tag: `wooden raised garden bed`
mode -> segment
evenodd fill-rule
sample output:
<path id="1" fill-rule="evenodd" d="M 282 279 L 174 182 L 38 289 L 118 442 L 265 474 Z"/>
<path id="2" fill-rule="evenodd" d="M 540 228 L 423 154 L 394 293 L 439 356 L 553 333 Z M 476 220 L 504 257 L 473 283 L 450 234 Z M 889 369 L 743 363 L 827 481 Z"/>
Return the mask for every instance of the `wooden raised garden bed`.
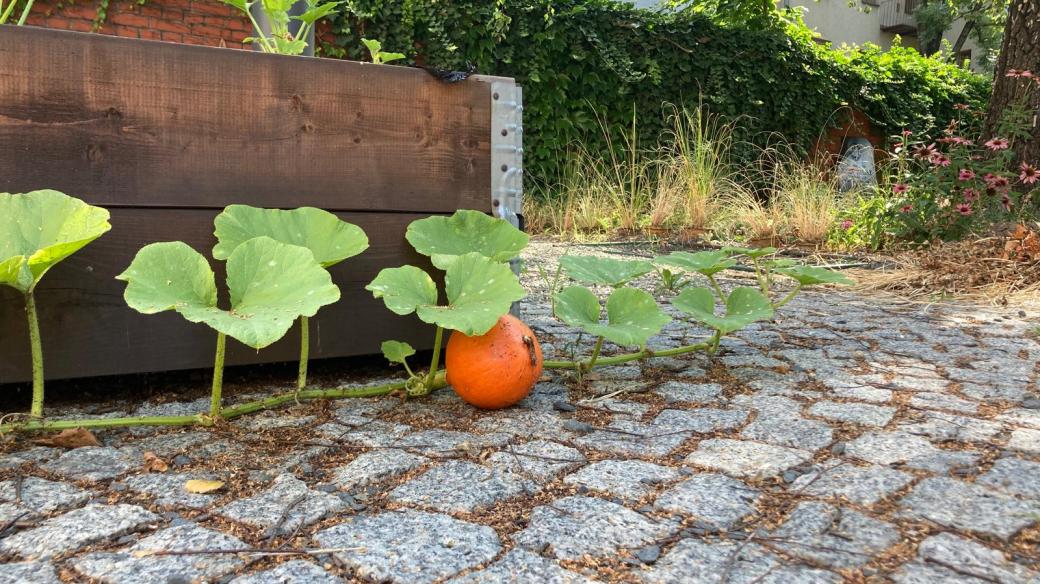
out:
<path id="1" fill-rule="evenodd" d="M 492 151 L 512 152 L 498 144 L 505 129 L 493 126 L 493 103 L 503 88 L 516 88 L 510 80 L 482 77 L 448 85 L 418 69 L 200 47 L 23 27 L 0 27 L 0 192 L 23 192 L 49 187 L 111 210 L 113 230 L 51 271 L 37 291 L 48 379 L 212 367 L 214 335 L 206 326 L 189 324 L 173 312 L 146 317 L 128 308 L 121 297 L 125 284 L 114 279 L 145 243 L 181 239 L 211 258 L 214 216 L 228 203 L 287 208 L 310 206 L 324 208 L 365 229 L 372 243 L 369 251 L 330 270 L 342 291 L 341 301 L 321 311 L 311 326 L 311 357 L 336 357 L 378 352 L 380 340 L 392 338 L 427 347 L 432 335 L 417 319 L 394 316 L 363 288 L 381 268 L 408 263 L 429 266 L 404 240 L 405 227 L 414 219 L 464 208 L 492 211 L 493 190 L 505 188 L 506 164 Z M 0 288 L 0 383 L 26 381 L 32 376 L 23 303 L 15 290 Z M 229 342 L 228 364 L 296 360 L 299 342 L 296 327 L 286 338 L 259 353 Z M 223 282 L 222 262 L 210 261 Z"/>

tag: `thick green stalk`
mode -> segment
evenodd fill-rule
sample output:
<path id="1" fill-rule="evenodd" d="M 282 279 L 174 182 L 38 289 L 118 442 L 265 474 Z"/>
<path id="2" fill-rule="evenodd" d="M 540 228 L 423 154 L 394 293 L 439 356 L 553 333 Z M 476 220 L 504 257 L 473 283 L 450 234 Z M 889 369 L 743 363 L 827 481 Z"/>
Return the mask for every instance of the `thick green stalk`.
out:
<path id="1" fill-rule="evenodd" d="M 210 415 L 214 418 L 218 418 L 221 414 L 222 387 L 226 342 L 226 334 L 218 332 L 211 395 Z"/>
<path id="2" fill-rule="evenodd" d="M 305 316 L 300 316 L 300 334 L 301 342 L 299 367 L 297 385 L 297 389 L 300 390 L 306 388 L 309 356 L 309 318 Z"/>
<path id="3" fill-rule="evenodd" d="M 721 302 L 725 303 L 727 299 L 726 295 L 716 280 L 713 275 L 707 275 L 706 277 L 717 295 L 720 301 Z"/>
<path id="4" fill-rule="evenodd" d="M 34 0 L 28 0 L 20 18 L 17 23 L 20 26 L 24 25 L 30 12 L 34 2 Z M 12 6 L 14 3 L 12 0 Z"/>
<path id="5" fill-rule="evenodd" d="M 432 357 L 430 369 L 426 381 L 426 385 L 429 386 L 433 381 L 439 367 L 441 349 L 443 340 L 444 329 L 442 327 L 438 326 L 436 330 Z"/>
<path id="6" fill-rule="evenodd" d="M 27 316 L 30 339 L 32 363 L 32 396 L 30 416 L 34 418 L 41 418 L 43 414 L 44 394 L 44 370 L 42 346 L 34 294 L 31 290 L 25 297 L 25 308 Z"/>
<path id="7" fill-rule="evenodd" d="M 802 284 L 799 284 L 788 294 L 778 303 L 774 304 L 774 310 L 781 308 L 795 298 L 800 292 L 802 288 Z"/>
<path id="8" fill-rule="evenodd" d="M 708 349 L 711 345 L 709 341 L 695 344 L 656 351 L 647 349 L 634 353 L 598 358 L 595 366 L 609 366 L 649 358 L 657 357 L 674 356 Z M 574 369 L 578 367 L 580 362 L 574 361 L 558 361 L 548 360 L 543 362 L 543 367 L 547 369 Z"/>
<path id="9" fill-rule="evenodd" d="M 595 365 L 598 358 L 600 354 L 601 349 L 604 342 L 604 337 L 600 336 L 597 341 L 594 347 L 593 352 L 589 359 L 586 363 L 582 365 L 582 370 L 587 371 L 591 370 Z"/>
<path id="10" fill-rule="evenodd" d="M 212 426 L 214 417 L 200 414 L 188 416 L 172 416 L 105 418 L 51 421 L 35 420 L 0 425 L 0 434 L 12 431 L 55 431 L 79 427 L 100 429 L 136 426 L 185 426 L 189 425 Z M 302 400 L 376 397 L 406 389 L 407 381 L 402 381 L 378 386 L 350 387 L 325 390 L 313 389 L 279 395 L 257 401 L 237 405 L 222 410 L 221 414 L 223 418 L 230 419 Z M 429 387 L 430 391 L 446 387 L 445 373 L 440 371 L 434 375 Z"/>

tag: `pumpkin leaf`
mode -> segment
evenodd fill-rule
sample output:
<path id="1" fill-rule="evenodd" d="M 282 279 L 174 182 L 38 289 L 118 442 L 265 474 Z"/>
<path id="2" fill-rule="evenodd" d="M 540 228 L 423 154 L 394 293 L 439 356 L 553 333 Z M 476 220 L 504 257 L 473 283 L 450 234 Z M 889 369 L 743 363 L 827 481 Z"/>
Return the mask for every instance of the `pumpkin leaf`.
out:
<path id="1" fill-rule="evenodd" d="M 774 311 L 769 299 L 756 289 L 743 287 L 734 289 L 726 298 L 726 315 L 721 317 L 715 315 L 715 296 L 710 289 L 702 287 L 685 289 L 673 299 L 673 305 L 699 322 L 703 323 L 723 334 L 727 334 L 741 329 L 754 322 L 772 318 Z"/>
<path id="2" fill-rule="evenodd" d="M 218 331 L 256 349 L 261 349 L 281 339 L 299 316 L 314 316 L 319 308 L 337 301 L 340 293 L 326 270 L 321 267 L 308 249 L 279 242 L 267 237 L 258 237 L 239 245 L 228 257 L 227 268 L 231 310 L 217 308 L 217 293 L 212 270 L 203 256 L 183 242 L 167 242 L 151 244 L 141 249 L 129 267 L 116 278 L 128 282 L 124 295 L 129 306 L 147 315 L 174 309 L 190 322 L 203 322 Z"/>
<path id="3" fill-rule="evenodd" d="M 721 251 L 736 255 L 743 255 L 753 259 L 755 259 L 775 254 L 778 250 L 774 247 L 756 248 L 747 248 L 736 246 L 726 246 L 721 249 Z"/>
<path id="4" fill-rule="evenodd" d="M 616 344 L 624 346 L 643 346 L 653 336 L 660 332 L 661 328 L 672 319 L 662 312 L 650 294 L 638 289 L 626 287 L 613 290 L 607 301 L 607 324 L 600 323 L 601 307 L 599 301 L 591 290 L 581 286 L 571 286 L 556 294 L 556 306 L 557 316 L 567 324 L 578 327 L 598 337 L 602 337 Z"/>
<path id="5" fill-rule="evenodd" d="M 435 267 L 446 270 L 456 257 L 469 253 L 475 252 L 497 262 L 504 262 L 517 257 L 529 242 L 529 236 L 502 219 L 494 218 L 482 212 L 470 210 L 458 210 L 451 217 L 434 216 L 412 222 L 407 229 L 405 237 L 418 252 L 431 257 L 431 261 Z"/>
<path id="6" fill-rule="evenodd" d="M 218 242 L 213 251 L 213 258 L 225 261 L 239 245 L 255 237 L 266 236 L 280 242 L 309 249 L 322 267 L 329 267 L 361 253 L 369 247 L 369 239 L 360 227 L 341 220 L 334 214 L 317 208 L 305 207 L 289 210 L 259 208 L 246 205 L 229 205 L 215 219 L 215 232 Z"/>
<path id="7" fill-rule="evenodd" d="M 800 285 L 805 286 L 824 284 L 833 284 L 850 285 L 854 282 L 839 272 L 814 266 L 792 266 L 790 267 L 781 267 L 772 269 L 777 273 L 781 274 L 796 280 Z"/>
<path id="8" fill-rule="evenodd" d="M 705 251 L 693 253 L 681 251 L 674 252 L 666 256 L 661 256 L 654 258 L 654 263 L 692 272 L 696 272 L 706 276 L 711 276 L 736 264 L 735 260 L 731 259 L 729 252 L 719 251 Z"/>
<path id="9" fill-rule="evenodd" d="M 409 343 L 392 340 L 388 340 L 381 343 L 381 349 L 384 356 L 390 363 L 396 363 L 405 364 L 407 357 L 414 355 L 416 351 Z"/>
<path id="10" fill-rule="evenodd" d="M 110 230 L 109 212 L 54 190 L 39 190 L 23 194 L 0 193 L 0 257 L 0 285 L 10 286 L 25 294 L 31 292 L 49 269 Z"/>
<path id="11" fill-rule="evenodd" d="M 573 279 L 584 283 L 605 285 L 613 287 L 618 287 L 633 279 L 653 271 L 653 266 L 650 262 L 638 260 L 621 260 L 592 256 L 563 256 L 559 262 L 565 272 Z"/>
<path id="12" fill-rule="evenodd" d="M 445 288 L 448 304 L 444 306 L 437 305 L 437 289 L 431 277 L 424 271 L 414 266 L 384 269 L 366 288 L 377 298 L 382 298 L 389 309 L 399 315 L 415 314 L 425 322 L 461 332 L 469 336 L 484 334 L 491 329 L 501 316 L 508 312 L 513 302 L 524 297 L 524 291 L 508 265 L 496 262 L 475 251 L 457 257 L 448 267 L 445 276 Z"/>

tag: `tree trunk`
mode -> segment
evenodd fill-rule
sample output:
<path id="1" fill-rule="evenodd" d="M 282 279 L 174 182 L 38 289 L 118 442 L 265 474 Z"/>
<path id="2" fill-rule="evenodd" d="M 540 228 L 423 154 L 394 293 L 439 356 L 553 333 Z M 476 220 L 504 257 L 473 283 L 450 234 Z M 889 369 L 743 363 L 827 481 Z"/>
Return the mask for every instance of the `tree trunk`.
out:
<path id="1" fill-rule="evenodd" d="M 955 60 L 959 66 L 960 63 L 958 57 L 958 55 L 961 51 L 976 23 L 973 19 L 966 21 L 953 46 L 951 52 L 951 58 Z"/>
<path id="2" fill-rule="evenodd" d="M 1002 45 L 995 72 L 993 91 L 986 122 L 986 134 L 992 137 L 1003 111 L 1025 99 L 1030 112 L 1032 140 L 1016 140 L 1015 149 L 1018 160 L 1040 163 L 1040 85 L 1033 79 L 1006 76 L 1009 70 L 1028 70 L 1040 76 L 1040 0 L 1011 0 Z"/>

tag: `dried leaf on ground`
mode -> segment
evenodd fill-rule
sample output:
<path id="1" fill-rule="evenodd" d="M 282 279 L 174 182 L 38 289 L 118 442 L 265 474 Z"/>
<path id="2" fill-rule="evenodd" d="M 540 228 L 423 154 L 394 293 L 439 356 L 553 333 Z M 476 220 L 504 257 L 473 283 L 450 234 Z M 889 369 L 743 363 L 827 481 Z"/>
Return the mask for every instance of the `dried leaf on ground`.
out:
<path id="1" fill-rule="evenodd" d="M 143 456 L 144 462 L 144 470 L 147 472 L 157 472 L 162 473 L 168 470 L 168 463 L 152 452 L 145 452 Z"/>
<path id="2" fill-rule="evenodd" d="M 203 480 L 193 479 L 186 481 L 184 488 L 186 492 L 197 494 L 205 494 L 217 491 L 223 488 L 225 484 L 221 481 L 211 480 Z"/>
<path id="3" fill-rule="evenodd" d="M 87 429 L 80 427 L 81 428 L 68 429 L 63 431 L 56 435 L 36 439 L 33 442 L 39 445 L 71 449 L 90 446 L 101 446 L 101 444 L 95 436 Z"/>

